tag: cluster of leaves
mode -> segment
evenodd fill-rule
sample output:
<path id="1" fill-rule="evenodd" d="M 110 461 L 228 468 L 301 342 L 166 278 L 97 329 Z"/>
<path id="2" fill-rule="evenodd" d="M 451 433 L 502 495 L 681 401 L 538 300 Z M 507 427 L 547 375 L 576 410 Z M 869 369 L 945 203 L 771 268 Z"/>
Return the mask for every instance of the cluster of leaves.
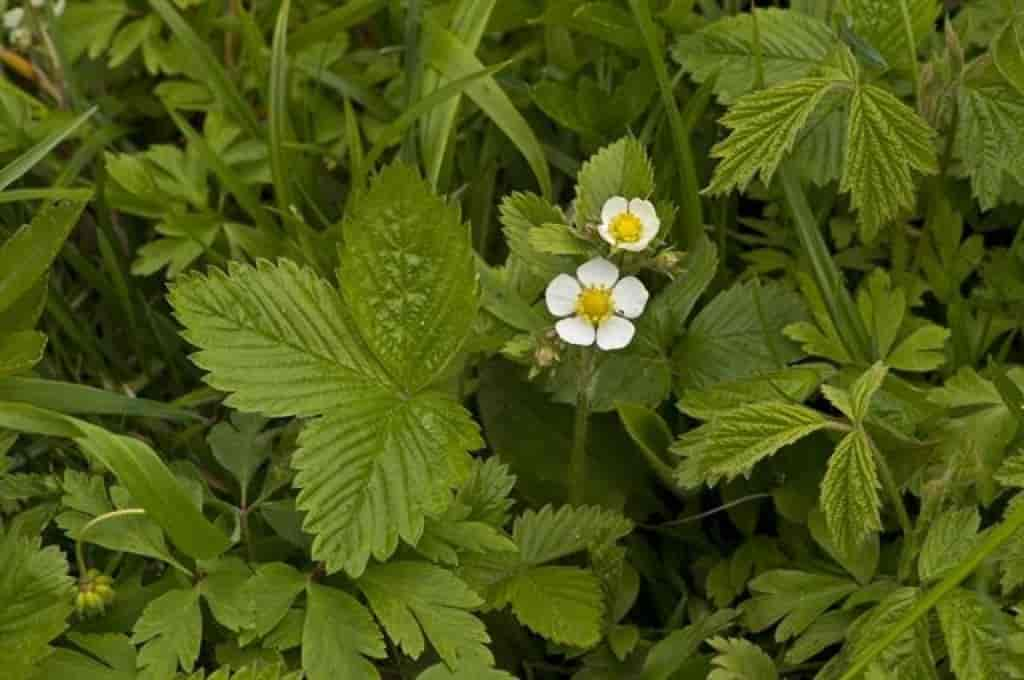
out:
<path id="1" fill-rule="evenodd" d="M 347 0 L 73 0 L 23 4 L 26 36 L 0 50 L 8 74 L 0 85 L 0 436 L 0 677 L 16 680 L 513 680 L 1024 679 L 1024 89 L 1024 4 L 1018 0 L 793 0 L 770 7 L 734 0 Z M 596 257 L 608 257 L 652 294 L 628 348 L 603 353 L 562 343 L 543 299 L 549 281 Z M 611 250 L 596 229 L 612 197 L 652 200 L 662 229 L 644 252 Z"/>

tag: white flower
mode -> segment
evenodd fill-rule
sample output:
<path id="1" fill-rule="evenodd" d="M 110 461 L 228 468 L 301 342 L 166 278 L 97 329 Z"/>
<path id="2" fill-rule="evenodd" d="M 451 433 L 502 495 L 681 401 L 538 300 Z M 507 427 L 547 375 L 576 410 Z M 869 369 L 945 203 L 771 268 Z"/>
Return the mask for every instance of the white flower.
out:
<path id="1" fill-rule="evenodd" d="M 573 345 L 589 346 L 595 343 L 603 350 L 616 350 L 627 346 L 634 336 L 635 327 L 629 320 L 641 315 L 649 298 L 649 294 L 642 282 L 635 275 L 619 279 L 619 269 L 612 263 L 598 256 L 577 268 L 576 278 L 563 273 L 551 281 L 547 288 L 545 298 L 548 309 L 555 317 L 566 317 L 557 322 L 555 328 L 562 340 Z"/>
<path id="2" fill-rule="evenodd" d="M 655 207 L 651 202 L 637 197 L 629 201 L 623 197 L 617 196 L 607 200 L 602 208 L 599 232 L 603 239 L 616 248 L 636 252 L 644 250 L 657 235 L 660 229 L 660 220 L 657 215 Z"/>
<path id="3" fill-rule="evenodd" d="M 13 31 L 19 27 L 24 19 L 25 12 L 24 8 L 18 7 L 6 11 L 3 15 L 3 26 L 10 31 Z"/>

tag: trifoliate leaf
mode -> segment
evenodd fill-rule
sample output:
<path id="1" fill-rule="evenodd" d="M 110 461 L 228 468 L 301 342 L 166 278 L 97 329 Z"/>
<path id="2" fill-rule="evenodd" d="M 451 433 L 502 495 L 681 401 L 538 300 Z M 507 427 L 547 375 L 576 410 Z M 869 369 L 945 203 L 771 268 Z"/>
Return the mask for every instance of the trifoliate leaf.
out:
<path id="1" fill-rule="evenodd" d="M 381 633 L 369 612 L 352 596 L 338 589 L 311 583 L 307 588 L 307 609 L 302 636 L 302 666 L 310 680 L 379 680 L 380 676 L 374 665 L 366 657 L 377 659 L 387 658 L 387 650 Z"/>
<path id="2" fill-rule="evenodd" d="M 612 197 L 621 196 L 630 200 L 634 198 L 648 198 L 654 191 L 654 172 L 644 146 L 634 138 L 626 137 L 600 150 L 583 165 L 579 172 L 576 196 L 576 221 L 578 226 L 589 224 L 600 224 L 601 212 L 605 202 Z"/>
<path id="3" fill-rule="evenodd" d="M 890 2 L 886 0 L 846 0 L 844 5 L 853 21 L 853 28 L 857 35 L 880 53 L 887 63 L 894 68 L 907 69 L 910 65 L 911 53 L 916 60 L 917 48 L 926 37 L 932 35 L 940 10 L 940 3 L 936 0 L 905 0 L 911 23 L 911 28 L 915 43 L 912 51 L 907 42 L 907 33 L 901 9 L 901 2 Z"/>
<path id="4" fill-rule="evenodd" d="M 708 642 L 717 652 L 711 663 L 716 667 L 708 676 L 708 680 L 778 680 L 778 672 L 772 659 L 760 648 L 752 643 L 740 638 L 727 639 L 723 638 L 714 638 Z"/>
<path id="5" fill-rule="evenodd" d="M 783 335 L 782 330 L 787 325 L 807 319 L 807 313 L 799 294 L 778 283 L 760 284 L 756 282 L 739 283 L 716 296 L 695 318 L 674 349 L 672 358 L 675 369 L 677 391 L 694 388 L 702 389 L 724 381 L 734 381 L 777 370 L 802 356 L 800 349 Z"/>
<path id="6" fill-rule="evenodd" d="M 435 196 L 413 168 L 396 163 L 382 171 L 344 220 L 345 246 L 342 251 L 339 275 L 342 292 L 358 331 L 396 383 L 411 392 L 427 386 L 443 371 L 464 342 L 475 318 L 478 302 L 476 276 L 468 226 L 461 221 L 458 207 Z"/>
<path id="7" fill-rule="evenodd" d="M 180 667 L 188 672 L 192 671 L 199 654 L 202 637 L 202 615 L 199 599 L 199 590 L 193 588 L 186 590 L 172 590 L 152 601 L 148 604 L 133 628 L 133 643 L 143 645 L 138 657 L 141 680 L 162 680 L 174 674 Z"/>
<path id="8" fill-rule="evenodd" d="M 880 513 L 881 500 L 879 493 L 881 486 L 869 435 L 863 430 L 859 428 L 843 437 L 830 458 L 828 468 L 821 486 L 821 504 L 830 531 L 838 549 L 848 556 L 857 551 L 873 532 L 880 531 L 882 527 Z"/>
<path id="9" fill-rule="evenodd" d="M 959 588 L 941 598 L 937 606 L 937 611 L 946 642 L 952 669 L 958 680 L 1010 680 L 1024 675 L 1024 656 L 1013 655 L 1006 644 L 1004 633 L 1011 625 L 1008 616 L 977 592 Z"/>
<path id="10" fill-rule="evenodd" d="M 918 572 L 922 583 L 938 580 L 952 570 L 972 553 L 982 519 L 975 508 L 963 508 L 948 511 L 939 516 L 929 527 L 918 558 Z"/>
<path id="11" fill-rule="evenodd" d="M 1024 101 L 990 63 L 980 63 L 968 71 L 959 90 L 957 102 L 959 115 L 955 141 L 957 154 L 963 160 L 974 194 L 983 210 L 993 209 L 999 201 L 1007 181 L 1006 174 L 1011 173 L 1020 180 L 1023 174 L 1017 162 L 1024 150 L 1024 140 L 1019 132 L 1024 124 Z"/>
<path id="12" fill-rule="evenodd" d="M 0 667 L 10 680 L 24 680 L 32 676 L 37 665 L 51 653 L 49 643 L 65 630 L 72 607 L 72 582 L 68 575 L 67 563 L 61 551 L 55 545 L 40 550 L 38 539 L 27 539 L 12 529 L 5 532 L 0 527 Z"/>
<path id="13" fill-rule="evenodd" d="M 781 449 L 827 426 L 827 419 L 817 411 L 798 405 L 775 401 L 754 403 L 739 407 L 684 435 L 673 445 L 672 451 L 684 459 L 677 470 L 678 482 L 690 488 L 704 483 L 712 485 L 724 478 L 728 481 L 742 475 L 747 475 L 756 463 Z"/>
<path id="14" fill-rule="evenodd" d="M 228 404 L 270 416 L 323 416 L 309 423 L 300 435 L 301 450 L 293 457 L 300 510 L 306 511 L 304 529 L 316 535 L 312 556 L 325 562 L 331 572 L 345 567 L 354 577 L 362 572 L 371 553 L 384 560 L 396 549 L 399 538 L 415 545 L 428 512 L 441 511 L 450 498 L 449 490 L 466 471 L 466 451 L 480 446 L 475 424 L 458 404 L 440 393 L 422 392 L 409 396 L 410 386 L 397 386 L 368 351 L 336 289 L 310 272 L 286 261 L 276 266 L 262 261 L 257 267 L 232 265 L 227 274 L 214 269 L 208 277 L 191 277 L 173 287 L 172 302 L 186 329 L 186 337 L 201 348 L 194 361 L 211 372 L 207 382 L 229 393 Z M 443 342 L 437 351 L 454 351 L 454 347 Z M 420 273 L 429 277 L 434 270 L 429 267 Z"/>
<path id="15" fill-rule="evenodd" d="M 683 35 L 674 46 L 673 55 L 698 83 L 714 77 L 714 91 L 723 104 L 727 104 L 755 89 L 757 67 L 753 17 L 748 13 L 742 13 L 713 22 L 696 33 Z M 826 23 L 797 11 L 769 8 L 757 9 L 757 27 L 761 44 L 760 57 L 765 86 L 770 87 L 806 76 L 819 65 L 835 43 L 836 38 Z"/>
<path id="16" fill-rule="evenodd" d="M 835 86 L 836 81 L 822 77 L 807 77 L 742 96 L 733 105 L 720 122 L 731 130 L 729 137 L 715 145 L 711 156 L 721 159 L 705 192 L 714 195 L 724 194 L 737 187 L 742 192 L 757 175 L 764 184 L 769 184 L 782 160 L 792 151 L 798 136 L 810 117 Z"/>
<path id="17" fill-rule="evenodd" d="M 754 596 L 740 607 L 745 625 L 755 632 L 763 631 L 781 620 L 775 632 L 776 641 L 783 642 L 801 634 L 820 616 L 858 588 L 856 583 L 848 579 L 821 574 L 790 570 L 775 570 L 764 573 L 750 581 L 749 588 Z"/>
<path id="18" fill-rule="evenodd" d="M 601 581 L 591 571 L 572 566 L 540 566 L 520 572 L 500 585 L 495 596 L 495 605 L 499 607 L 509 605 L 518 620 L 524 625 L 543 637 L 558 643 L 581 648 L 592 647 L 600 641 L 605 607 Z"/>
<path id="19" fill-rule="evenodd" d="M 410 657 L 418 660 L 425 648 L 424 636 L 445 662 L 454 669 L 465 664 L 486 666 L 493 665 L 494 659 L 486 645 L 490 640 L 484 624 L 470 611 L 483 604 L 483 600 L 469 589 L 464 582 L 445 569 L 422 562 L 399 561 L 369 568 L 356 584 L 366 597 L 372 610 L 391 639 Z"/>

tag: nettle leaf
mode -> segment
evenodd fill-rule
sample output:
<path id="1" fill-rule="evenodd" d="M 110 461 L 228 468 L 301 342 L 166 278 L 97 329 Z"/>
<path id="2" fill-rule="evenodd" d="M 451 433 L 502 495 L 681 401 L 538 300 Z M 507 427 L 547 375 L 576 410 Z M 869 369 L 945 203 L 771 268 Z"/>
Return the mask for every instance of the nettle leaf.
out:
<path id="1" fill-rule="evenodd" d="M 841 439 L 830 459 L 827 471 L 821 485 L 821 504 L 828 526 L 839 552 L 848 556 L 856 553 L 873 532 L 880 531 L 882 527 L 880 513 L 881 499 L 879 493 L 881 485 L 869 435 L 859 427 Z"/>
<path id="2" fill-rule="evenodd" d="M 345 296 L 312 272 L 287 261 L 247 266 L 232 264 L 227 271 L 213 270 L 206 276 L 188 276 L 173 287 L 170 299 L 188 340 L 200 348 L 193 361 L 210 372 L 207 383 L 226 392 L 228 405 L 273 417 L 320 416 L 306 425 L 299 438 L 300 450 L 293 457 L 298 510 L 306 512 L 303 528 L 314 535 L 313 558 L 325 562 L 329 572 L 344 569 L 357 578 L 372 556 L 385 561 L 402 540 L 414 546 L 422 534 L 426 515 L 439 515 L 451 501 L 451 491 L 468 473 L 467 451 L 483 446 L 474 421 L 454 399 L 426 388 L 441 375 L 461 346 L 477 311 L 476 284 L 468 233 L 454 209 L 433 196 L 411 170 L 395 166 L 380 175 L 345 223 L 347 247 L 342 254 L 341 278 Z"/>
<path id="3" fill-rule="evenodd" d="M 343 591 L 311 582 L 307 587 L 307 608 L 302 635 L 302 666 L 310 680 L 368 680 L 380 678 L 379 672 L 367 658 L 382 659 L 387 658 L 387 649 L 382 635 L 370 612 L 354 598 Z"/>
<path id="4" fill-rule="evenodd" d="M 753 19 L 750 13 L 742 13 L 713 22 L 698 32 L 681 36 L 673 49 L 673 56 L 691 75 L 695 81 L 702 83 L 713 77 L 715 93 L 725 105 L 754 90 L 757 72 Z M 771 8 L 757 9 L 757 20 L 765 85 L 770 87 L 806 76 L 819 65 L 835 44 L 835 35 L 826 23 L 797 11 Z"/>
<path id="5" fill-rule="evenodd" d="M 461 221 L 457 205 L 438 198 L 412 168 L 397 163 L 383 170 L 344 221 L 345 246 L 342 252 L 339 276 L 342 292 L 360 334 L 398 385 L 414 392 L 435 380 L 464 342 L 476 316 L 478 297 L 469 230 Z"/>
<path id="6" fill-rule="evenodd" d="M 777 370 L 804 356 L 799 348 L 783 335 L 782 328 L 807 319 L 807 312 L 799 294 L 778 283 L 747 282 L 738 284 L 719 294 L 696 316 L 673 350 L 672 360 L 675 368 L 677 393 L 689 389 L 703 389 L 725 381 L 734 381 Z"/>
<path id="7" fill-rule="evenodd" d="M 852 95 L 847 132 L 847 153 L 840 185 L 842 191 L 851 193 L 851 203 L 858 212 L 861 236 L 865 242 L 873 241 L 881 226 L 896 218 L 903 211 L 913 208 L 916 196 L 913 173 L 934 174 L 938 169 L 937 157 L 933 143 L 935 133 L 919 115 L 889 92 L 875 85 L 860 85 Z"/>
<path id="8" fill-rule="evenodd" d="M 858 36 L 879 52 L 890 66 L 906 70 L 910 65 L 910 54 L 908 50 L 907 35 L 900 4 L 886 0 L 845 0 L 845 6 L 853 22 L 853 27 Z M 906 0 L 916 49 L 926 37 L 931 35 L 940 12 L 940 3 L 936 0 Z"/>
<path id="9" fill-rule="evenodd" d="M 741 96 L 730 108 L 719 122 L 731 130 L 729 137 L 713 146 L 712 157 L 721 159 L 705 192 L 715 196 L 725 194 L 737 187 L 742 192 L 757 175 L 764 184 L 768 185 L 782 161 L 793 149 L 799 134 L 812 114 L 837 84 L 834 79 L 822 77 L 807 77 Z"/>
<path id="10" fill-rule="evenodd" d="M 749 475 L 755 464 L 782 448 L 826 427 L 828 422 L 825 416 L 810 408 L 778 401 L 769 401 L 749 404 L 736 408 L 685 434 L 670 449 L 683 459 L 676 471 L 678 482 L 687 488 L 704 484 L 713 485 L 724 479 L 730 481 L 741 475 Z"/>
<path id="11" fill-rule="evenodd" d="M 579 226 L 600 222 L 600 214 L 605 201 L 617 195 L 628 199 L 649 197 L 654 191 L 654 171 L 643 145 L 633 137 L 626 137 L 600 150 L 583 165 L 579 173 L 576 194 L 576 221 Z"/>
<path id="12" fill-rule="evenodd" d="M 162 680 L 174 674 L 180 667 L 188 672 L 192 671 L 199 654 L 202 638 L 202 614 L 200 606 L 200 591 L 194 587 L 186 590 L 174 589 L 151 601 L 133 627 L 133 643 L 143 645 L 138 657 L 141 680 Z"/>
<path id="13" fill-rule="evenodd" d="M 952 668 L 958 680 L 1008 680 L 1024 675 L 1024 655 L 1014 654 L 1006 643 L 1005 632 L 1013 625 L 1006 614 L 986 600 L 981 593 L 959 588 L 944 596 L 937 606 L 938 616 L 946 642 Z"/>
<path id="14" fill-rule="evenodd" d="M 965 76 L 958 92 L 957 102 L 959 115 L 955 141 L 956 150 L 970 179 L 973 192 L 983 210 L 993 209 L 999 201 L 1007 181 L 1007 173 L 1014 175 L 1018 181 L 1023 181 L 1024 173 L 1017 162 L 1024 152 L 1024 140 L 1019 132 L 1024 125 L 1024 100 L 997 71 L 990 62 L 982 62 L 972 67 Z"/>
<path id="15" fill-rule="evenodd" d="M 63 633 L 72 610 L 73 588 L 65 558 L 58 547 L 52 546 L 40 549 L 39 540 L 26 538 L 13 529 L 5 531 L 0 527 L 0 664 L 6 676 L 14 680 L 23 680 L 33 675 L 37 665 L 52 652 L 49 643 Z"/>
<path id="16" fill-rule="evenodd" d="M 424 635 L 449 667 L 461 667 L 464 663 L 486 666 L 493 665 L 494 659 L 486 645 L 490 640 L 484 624 L 469 611 L 485 603 L 462 580 L 443 568 L 420 562 L 397 561 L 388 564 L 370 567 L 356 584 L 366 597 L 372 610 L 391 639 L 410 657 L 418 660 L 425 648 Z"/>
<path id="17" fill-rule="evenodd" d="M 714 638 L 708 642 L 717 652 L 711 663 L 716 667 L 708 676 L 708 680 L 776 680 L 779 676 L 774 662 L 761 648 L 746 640 L 739 638 L 728 639 Z"/>
<path id="18" fill-rule="evenodd" d="M 760 575 L 750 581 L 749 587 L 753 596 L 740 607 L 745 625 L 755 632 L 760 632 L 779 622 L 775 634 L 776 641 L 783 642 L 803 633 L 822 614 L 859 588 L 852 580 L 827 575 L 791 570 L 773 570 Z"/>
<path id="19" fill-rule="evenodd" d="M 950 510 L 942 514 L 930 525 L 918 559 L 918 571 L 921 582 L 926 583 L 940 579 L 970 555 L 974 548 L 981 522 L 980 516 L 976 508 L 963 508 Z"/>

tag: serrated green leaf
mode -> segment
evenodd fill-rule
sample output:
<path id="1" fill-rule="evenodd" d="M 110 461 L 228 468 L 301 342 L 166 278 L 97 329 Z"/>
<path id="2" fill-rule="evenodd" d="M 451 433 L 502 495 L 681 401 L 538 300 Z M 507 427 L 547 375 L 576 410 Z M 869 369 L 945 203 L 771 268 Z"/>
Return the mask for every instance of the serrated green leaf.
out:
<path id="1" fill-rule="evenodd" d="M 344 569 L 354 576 L 361 574 L 372 555 L 383 561 L 394 552 L 400 539 L 414 546 L 422 535 L 425 515 L 443 511 L 448 490 L 466 467 L 465 452 L 482 446 L 474 421 L 457 403 L 442 394 L 426 393 L 407 398 L 376 386 L 350 392 L 331 413 L 309 423 L 299 437 L 300 448 L 291 461 L 297 472 L 295 482 L 300 489 L 297 506 L 306 512 L 303 528 L 314 535 L 313 554 L 325 560 L 330 571 Z"/>
<path id="2" fill-rule="evenodd" d="M 852 552 L 845 550 L 838 545 L 820 507 L 814 507 L 807 517 L 807 525 L 813 539 L 818 545 L 861 584 L 868 584 L 876 574 L 881 556 L 881 542 L 879 533 L 869 534 L 864 542 Z M 817 478 L 814 483 L 817 487 Z"/>
<path id="3" fill-rule="evenodd" d="M 979 593 L 959 588 L 945 596 L 937 605 L 938 617 L 944 634 L 952 668 L 957 680 L 1010 680 L 1024 673 L 1024 658 L 1012 655 L 1004 638 L 1004 631 L 1009 625 L 1008 616 L 992 605 Z"/>
<path id="4" fill-rule="evenodd" d="M 470 611 L 483 604 L 483 600 L 466 586 L 464 582 L 445 569 L 422 562 L 397 561 L 369 568 L 356 584 L 366 597 L 372 610 L 393 642 L 413 659 L 418 659 L 425 650 L 425 636 L 448 667 L 457 668 L 465 664 L 486 666 L 493 665 L 494 659 L 486 645 L 490 640 L 484 624 Z"/>
<path id="5" fill-rule="evenodd" d="M 294 601 L 306 587 L 307 577 L 289 565 L 277 562 L 257 566 L 255 575 L 246 583 L 245 591 L 250 603 L 250 607 L 254 614 L 253 625 L 253 634 L 257 637 L 262 637 L 270 633 L 285 617 Z"/>
<path id="6" fill-rule="evenodd" d="M 541 566 L 524 570 L 502 583 L 496 596 L 496 606 L 511 605 L 512 611 L 521 623 L 543 637 L 557 643 L 583 648 L 592 647 L 600 641 L 605 607 L 601 581 L 590 571 L 576 567 L 564 566 Z"/>
<path id="7" fill-rule="evenodd" d="M 830 531 L 838 549 L 846 555 L 851 555 L 860 549 L 871 533 L 882 529 L 880 513 L 881 499 L 879 493 L 881 486 L 871 443 L 866 432 L 859 428 L 843 436 L 829 460 L 828 469 L 821 485 L 821 505 Z"/>
<path id="8" fill-rule="evenodd" d="M 794 665 L 802 664 L 822 652 L 827 648 L 842 642 L 845 638 L 846 632 L 855 617 L 853 612 L 841 610 L 832 610 L 819 617 L 793 643 L 787 652 L 785 658 L 786 663 Z"/>
<path id="9" fill-rule="evenodd" d="M 701 644 L 708 638 L 731 626 L 738 613 L 734 610 L 724 609 L 712 613 L 697 622 L 671 633 L 652 647 L 644 663 L 640 680 L 667 680 L 672 677 L 689 661 L 696 655 Z"/>
<path id="10" fill-rule="evenodd" d="M 760 374 L 750 378 L 717 383 L 702 389 L 687 389 L 681 394 L 679 409 L 691 417 L 703 420 L 712 420 L 723 412 L 751 403 L 781 399 L 799 402 L 806 401 L 835 370 L 828 364 L 802 364 L 780 370 Z"/>
<path id="11" fill-rule="evenodd" d="M 748 584 L 753 596 L 740 607 L 745 625 L 755 632 L 762 631 L 779 622 L 775 635 L 776 641 L 783 642 L 803 633 L 817 618 L 857 589 L 857 584 L 850 580 L 827 575 L 791 570 L 772 570 L 755 578 Z"/>
<path id="12" fill-rule="evenodd" d="M 619 513 L 596 506 L 575 507 L 566 505 L 556 510 L 551 506 L 547 506 L 538 511 L 528 510 L 516 519 L 513 529 L 513 539 L 520 548 L 519 560 L 524 564 L 537 565 L 556 560 L 586 549 L 593 549 L 612 544 L 632 531 L 633 523 Z"/>
<path id="13" fill-rule="evenodd" d="M 633 137 L 626 137 L 601 149 L 582 166 L 577 179 L 576 198 L 576 221 L 579 226 L 601 223 L 601 210 L 608 199 L 617 196 L 624 197 L 628 200 L 635 198 L 647 198 L 654 193 L 654 171 L 643 145 Z"/>
<path id="14" fill-rule="evenodd" d="M 936 0 L 845 0 L 844 4 L 853 22 L 853 27 L 857 35 L 873 48 L 878 51 L 889 65 L 905 70 L 909 69 L 911 60 L 916 58 L 917 50 L 925 38 L 933 34 L 940 11 L 940 3 Z M 902 1 L 906 3 L 910 19 L 914 45 L 908 45 L 908 37 L 900 5 Z"/>
<path id="15" fill-rule="evenodd" d="M 246 490 L 260 467 L 269 458 L 271 451 L 271 440 L 260 434 L 267 421 L 260 416 L 242 413 L 236 413 L 231 416 L 231 422 L 222 422 L 211 428 L 207 438 L 212 453 L 219 463 L 232 473 L 242 490 L 243 497 L 247 496 Z"/>
<path id="16" fill-rule="evenodd" d="M 673 50 L 673 55 L 698 83 L 714 77 L 714 92 L 725 105 L 755 89 L 757 63 L 753 19 L 750 13 L 741 13 L 714 22 L 697 32 L 680 37 Z M 825 22 L 796 11 L 771 8 L 757 9 L 757 26 L 760 43 L 760 59 L 765 86 L 770 87 L 806 76 L 819 65 L 835 43 L 836 37 Z"/>
<path id="17" fill-rule="evenodd" d="M 437 378 L 463 343 L 474 320 L 478 302 L 469 230 L 459 217 L 458 207 L 435 196 L 414 169 L 398 164 L 387 167 L 372 183 L 369 191 L 358 199 L 344 223 L 345 246 L 342 251 L 339 277 L 343 295 L 358 331 L 398 385 L 412 391 L 419 390 Z"/>
<path id="18" fill-rule="evenodd" d="M 760 284 L 755 281 L 735 285 L 717 296 L 697 315 L 673 350 L 672 360 L 675 368 L 677 393 L 689 389 L 703 389 L 724 381 L 734 381 L 778 370 L 802 356 L 800 350 L 782 334 L 782 328 L 806 318 L 807 312 L 798 294 L 779 283 Z"/>
<path id="19" fill-rule="evenodd" d="M 924 583 L 940 579 L 965 559 L 973 550 L 981 522 L 979 514 L 975 508 L 962 508 L 947 511 L 938 517 L 929 527 L 918 558 L 918 571 L 920 579 Z"/>
<path id="20" fill-rule="evenodd" d="M 933 370 L 944 364 L 946 360 L 943 349 L 950 335 L 950 331 L 931 323 L 927 323 L 912 332 L 897 345 L 885 361 L 895 369 L 908 371 L 921 372 Z"/>
<path id="21" fill-rule="evenodd" d="M 706 290 L 715 276 L 718 266 L 718 258 L 717 247 L 705 236 L 698 240 L 695 247 L 687 253 L 682 265 L 682 272 L 651 301 L 645 313 L 638 322 L 638 341 L 650 334 L 656 346 L 666 351 L 689 317 L 695 305 Z"/>
<path id="22" fill-rule="evenodd" d="M 202 614 L 200 606 L 198 589 L 191 588 L 187 590 L 172 590 L 150 602 L 133 628 L 133 643 L 143 645 L 138 657 L 141 680 L 162 680 L 174 674 L 180 667 L 191 673 L 199 654 L 202 638 Z"/>
<path id="23" fill-rule="evenodd" d="M 1024 45 L 1021 34 L 1024 29 L 1024 20 L 1018 15 L 1005 26 L 995 38 L 992 44 L 992 55 L 995 64 L 1006 80 L 1012 84 L 1020 94 L 1024 95 Z"/>
<path id="24" fill-rule="evenodd" d="M 997 479 L 1004 485 L 1020 488 L 1024 488 L 1024 451 L 1014 456 L 1007 458 L 1003 463 L 997 474 Z"/>
<path id="25" fill-rule="evenodd" d="M 888 670 L 891 680 L 906 678 L 916 680 L 937 680 L 936 659 L 932 649 L 930 629 L 927 620 L 918 620 L 916 624 L 906 630 L 880 653 L 873 657 L 874 665 Z M 844 655 L 836 659 L 841 662 L 856 658 L 870 645 L 877 640 L 882 631 L 886 631 L 909 612 L 921 597 L 921 590 L 909 587 L 903 587 L 894 591 L 875 607 L 858 618 L 849 630 Z"/>
<path id="26" fill-rule="evenodd" d="M 383 637 L 369 612 L 350 595 L 340 590 L 317 584 L 310 583 L 307 588 L 307 609 L 302 636 L 302 666 L 310 680 L 372 680 L 381 678 L 378 671 L 366 657 L 381 659 L 388 657 Z"/>
<path id="27" fill-rule="evenodd" d="M 835 80 L 822 77 L 807 77 L 741 96 L 719 122 L 730 129 L 730 136 L 714 146 L 711 153 L 713 157 L 720 159 L 710 183 L 704 192 L 713 195 L 722 195 L 737 187 L 742 192 L 757 175 L 764 184 L 769 184 L 783 159 L 792 151 L 800 132 L 818 107 L 835 86 Z"/>
<path id="28" fill-rule="evenodd" d="M 37 664 L 51 653 L 49 643 L 61 634 L 67 626 L 67 619 L 72 610 L 73 588 L 65 558 L 56 545 L 40 549 L 39 540 L 24 538 L 17 531 L 0 529 L 0 667 L 10 680 L 25 680 L 33 675 Z"/>
<path id="29" fill-rule="evenodd" d="M 703 484 L 714 485 L 722 479 L 731 480 L 742 475 L 748 475 L 755 464 L 786 446 L 825 427 L 828 421 L 821 413 L 802 406 L 780 402 L 759 402 L 739 407 L 684 435 L 672 446 L 672 451 L 683 459 L 677 470 L 677 480 L 684 486 L 691 487 Z"/>
<path id="30" fill-rule="evenodd" d="M 714 638 L 708 642 L 717 652 L 711 663 L 716 667 L 708 676 L 708 680 L 776 680 L 779 676 L 774 662 L 763 650 L 752 643 L 740 638 L 727 639 L 721 638 Z"/>
<path id="31" fill-rule="evenodd" d="M 874 85 L 863 85 L 855 89 L 851 100 L 847 134 L 847 153 L 840 185 L 842 191 L 851 193 L 851 205 L 857 210 L 861 236 L 866 243 L 873 241 L 880 228 L 914 206 L 916 195 L 914 173 L 933 174 L 938 170 L 937 156 L 933 144 L 935 133 L 919 115 L 886 90 Z"/>
<path id="32" fill-rule="evenodd" d="M 520 263 L 536 276 L 538 280 L 536 290 L 524 292 L 524 295 L 536 294 L 552 279 L 560 273 L 572 270 L 573 264 L 570 258 L 542 253 L 534 248 L 529 239 L 529 232 L 534 228 L 546 224 L 566 224 L 567 220 L 564 214 L 541 197 L 531 193 L 512 193 L 503 199 L 499 209 L 504 235 L 512 254 L 518 258 Z"/>
<path id="33" fill-rule="evenodd" d="M 252 573 L 250 567 L 238 557 L 224 557 L 214 561 L 203 563 L 202 568 L 206 575 L 199 585 L 200 591 L 215 619 L 229 630 L 238 633 L 253 626 L 255 613 L 252 599 L 246 587 Z"/>
<path id="34" fill-rule="evenodd" d="M 463 666 L 453 671 L 443 664 L 436 664 L 417 676 L 417 680 L 515 680 L 514 676 L 504 671 L 484 666 Z"/>
<path id="35" fill-rule="evenodd" d="M 957 154 L 963 161 L 971 182 L 972 190 L 982 208 L 987 210 L 997 206 L 1007 181 L 1006 174 L 1011 173 L 1020 179 L 1021 173 L 1015 162 L 1024 149 L 1024 141 L 1018 133 L 1024 123 L 1024 102 L 1016 91 L 1012 89 L 991 64 L 983 64 L 968 72 L 958 92 L 957 104 L 959 113 L 956 141 Z"/>
<path id="36" fill-rule="evenodd" d="M 567 226 L 559 224 L 547 224 L 531 228 L 528 234 L 528 239 L 532 248 L 541 253 L 551 255 L 574 256 L 585 256 L 589 251 L 587 244 L 575 236 Z"/>

